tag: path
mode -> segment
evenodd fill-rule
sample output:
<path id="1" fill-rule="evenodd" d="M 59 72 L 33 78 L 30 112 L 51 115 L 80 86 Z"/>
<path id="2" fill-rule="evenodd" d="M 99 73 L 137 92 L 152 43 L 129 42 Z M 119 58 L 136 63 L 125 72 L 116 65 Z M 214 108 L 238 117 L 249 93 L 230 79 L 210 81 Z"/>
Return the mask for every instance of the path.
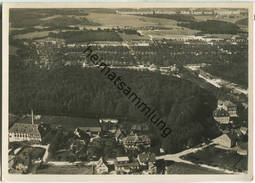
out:
<path id="1" fill-rule="evenodd" d="M 204 164 L 197 164 L 190 161 L 181 159 L 180 157 L 186 155 L 190 153 L 194 153 L 207 147 L 213 144 L 215 144 L 214 139 L 213 139 L 211 143 L 203 145 L 199 147 L 195 148 L 191 148 L 175 154 L 169 154 L 161 156 L 156 157 L 156 159 L 161 159 L 173 161 L 178 162 L 190 164 L 195 165 L 197 165 L 201 167 L 215 170 L 223 172 L 227 174 L 243 174 L 245 173 L 241 173 L 228 170 L 217 167 L 212 166 Z"/>

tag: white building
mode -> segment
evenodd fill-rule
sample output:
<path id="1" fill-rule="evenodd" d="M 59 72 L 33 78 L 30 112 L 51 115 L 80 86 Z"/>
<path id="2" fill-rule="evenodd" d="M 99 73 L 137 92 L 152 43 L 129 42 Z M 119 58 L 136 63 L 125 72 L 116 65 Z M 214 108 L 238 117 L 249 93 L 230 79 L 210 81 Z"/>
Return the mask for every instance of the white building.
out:
<path id="1" fill-rule="evenodd" d="M 10 128 L 9 133 L 9 142 L 13 142 L 30 141 L 36 141 L 41 142 L 41 135 L 38 129 L 38 125 L 36 124 L 30 124 L 20 123 L 16 123 Z"/>

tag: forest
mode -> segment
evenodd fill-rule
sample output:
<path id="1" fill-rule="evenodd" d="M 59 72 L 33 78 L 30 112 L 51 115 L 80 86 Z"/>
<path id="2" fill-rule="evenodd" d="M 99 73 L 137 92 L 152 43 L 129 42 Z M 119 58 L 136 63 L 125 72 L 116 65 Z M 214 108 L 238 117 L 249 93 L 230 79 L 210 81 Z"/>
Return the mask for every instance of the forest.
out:
<path id="1" fill-rule="evenodd" d="M 221 21 L 217 20 L 205 20 L 207 21 L 195 22 L 197 21 L 192 21 L 188 23 L 178 23 L 177 25 L 182 27 L 191 28 L 189 29 L 199 30 L 206 34 L 206 33 L 211 34 L 236 34 L 242 32 L 239 27 L 235 24 L 230 22 Z"/>
<path id="2" fill-rule="evenodd" d="M 10 65 L 10 113 L 15 114 L 27 114 L 32 108 L 37 114 L 48 115 L 63 115 L 78 116 L 111 117 L 122 116 L 128 119 L 142 122 L 146 121 L 143 114 L 132 105 L 129 100 L 120 93 L 104 75 L 95 68 L 82 68 L 79 66 L 65 66 L 60 64 L 53 68 L 49 69 L 40 67 L 32 64 L 26 65 L 21 61 L 19 57 L 12 57 Z M 214 136 L 217 131 L 214 120 L 212 118 L 212 112 L 216 106 L 216 98 L 210 93 L 202 89 L 188 81 L 168 76 L 164 76 L 157 72 L 153 73 L 148 71 L 141 72 L 122 69 L 114 71 L 119 75 L 123 76 L 123 80 L 149 105 L 154 107 L 172 130 L 172 133 L 166 138 L 161 140 L 167 150 L 173 152 L 179 151 L 183 149 L 187 146 L 192 146 L 198 144 L 203 140 Z M 155 133 L 160 139 L 159 131 L 154 129 Z"/>
<path id="3" fill-rule="evenodd" d="M 141 15 L 144 16 L 154 18 L 161 18 L 170 19 L 180 22 L 178 21 L 183 22 L 188 22 L 193 21 L 196 19 L 191 15 L 175 14 L 155 14 L 151 15 L 150 14 L 146 15 Z"/>
<path id="4" fill-rule="evenodd" d="M 84 30 L 82 31 L 72 31 L 56 33 L 49 33 L 49 37 L 51 37 L 65 39 L 67 43 L 88 42 L 86 41 L 122 41 L 122 39 L 118 34 L 113 31 L 109 30 Z"/>

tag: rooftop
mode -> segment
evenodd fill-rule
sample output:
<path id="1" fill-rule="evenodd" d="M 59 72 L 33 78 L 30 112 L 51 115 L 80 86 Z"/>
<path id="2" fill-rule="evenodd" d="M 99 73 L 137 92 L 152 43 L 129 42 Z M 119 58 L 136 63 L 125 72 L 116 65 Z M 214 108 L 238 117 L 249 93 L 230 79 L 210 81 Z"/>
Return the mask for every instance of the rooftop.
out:
<path id="1" fill-rule="evenodd" d="M 125 161 L 129 161 L 129 158 L 127 157 L 116 157 L 116 159 L 118 162 Z"/>
<path id="2" fill-rule="evenodd" d="M 40 136 L 40 133 L 38 129 L 38 125 L 36 124 L 30 124 L 20 123 L 16 123 L 10 128 L 9 133 L 20 133 L 33 135 Z"/>
<path id="3" fill-rule="evenodd" d="M 225 110 L 221 108 L 220 109 L 216 109 L 213 114 L 215 118 L 216 117 L 228 117 L 229 115 L 229 113 Z"/>

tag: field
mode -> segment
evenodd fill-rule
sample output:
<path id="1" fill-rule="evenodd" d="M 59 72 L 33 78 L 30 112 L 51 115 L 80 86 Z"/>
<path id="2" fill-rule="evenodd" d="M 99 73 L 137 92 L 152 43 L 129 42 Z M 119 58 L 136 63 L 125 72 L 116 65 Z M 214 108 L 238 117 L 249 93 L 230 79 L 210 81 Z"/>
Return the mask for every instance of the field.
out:
<path id="1" fill-rule="evenodd" d="M 144 40 L 148 40 L 149 38 L 149 36 L 144 35 L 146 36 L 141 36 L 134 34 L 128 34 L 122 33 L 118 33 L 121 38 L 126 41 L 137 40 L 142 40 L 140 41 Z"/>
<path id="2" fill-rule="evenodd" d="M 123 27 L 127 26 L 138 27 L 143 27 L 152 26 L 159 27 L 170 28 L 174 25 L 176 25 L 176 21 L 162 18 L 154 18 L 144 17 L 132 15 L 124 15 L 112 14 L 94 13 L 90 13 L 87 17 L 88 20 L 94 22 L 101 24 L 102 26 L 109 27 Z"/>
<path id="3" fill-rule="evenodd" d="M 37 31 L 35 32 L 28 33 L 24 34 L 19 34 L 14 36 L 13 38 L 16 39 L 31 39 L 38 38 L 42 38 L 46 36 L 48 36 L 49 32 L 58 32 L 56 31 Z"/>
<path id="4" fill-rule="evenodd" d="M 181 163 L 174 162 L 172 165 L 168 166 L 166 170 L 167 174 L 222 174 L 224 173 L 216 170 L 214 170 L 205 168 L 194 165 L 189 164 Z"/>
<path id="5" fill-rule="evenodd" d="M 50 165 L 44 165 L 42 166 L 36 170 L 36 174 L 85 174 L 89 175 L 93 174 L 92 167 L 85 166 L 67 165 L 60 166 Z"/>
<path id="6" fill-rule="evenodd" d="M 248 158 L 247 156 L 243 156 L 238 154 L 234 151 L 219 149 L 212 146 L 208 147 L 195 153 L 191 153 L 180 158 L 191 161 L 194 163 L 204 164 L 229 170 L 237 172 L 247 171 Z"/>
<path id="7" fill-rule="evenodd" d="M 149 35 L 153 37 L 155 39 L 170 39 L 174 37 L 172 36 L 180 36 L 180 38 L 181 38 L 186 35 L 188 36 L 189 35 L 193 35 L 198 32 L 198 31 L 185 28 L 181 28 L 176 26 L 174 27 L 170 30 L 153 30 L 143 31 L 141 32 L 145 35 Z"/>

